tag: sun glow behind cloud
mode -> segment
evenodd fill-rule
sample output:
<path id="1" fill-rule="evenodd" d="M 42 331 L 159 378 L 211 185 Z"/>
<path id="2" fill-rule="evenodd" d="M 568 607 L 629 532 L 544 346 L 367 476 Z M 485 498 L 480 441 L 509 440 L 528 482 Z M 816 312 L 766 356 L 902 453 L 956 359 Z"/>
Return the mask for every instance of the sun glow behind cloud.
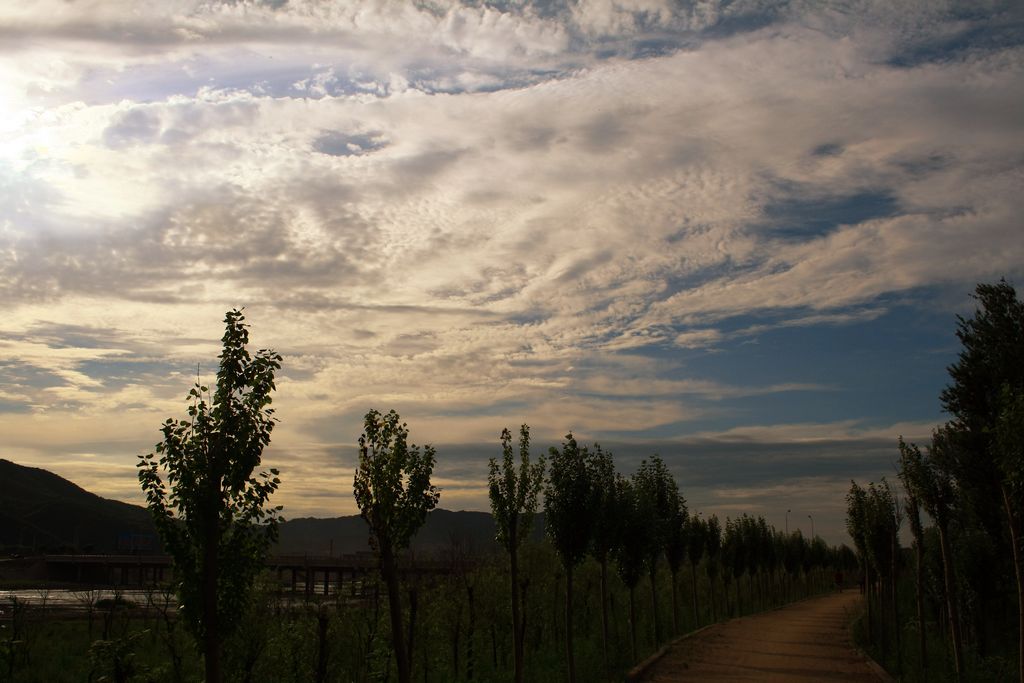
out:
<path id="1" fill-rule="evenodd" d="M 417 6 L 410 3 L 53 3 L 0 9 L 3 104 L 0 128 L 0 289 L 9 308 L 0 327 L 0 426 L 9 458 L 54 469 L 100 491 L 128 495 L 131 481 L 103 477 L 153 445 L 161 419 L 178 412 L 196 369 L 210 378 L 225 309 L 245 305 L 256 345 L 273 347 L 286 357 L 276 401 L 282 421 L 268 458 L 286 472 L 282 503 L 300 513 L 349 513 L 352 448 L 367 408 L 397 408 L 418 440 L 452 445 L 494 442 L 502 426 L 529 422 L 545 446 L 572 428 L 583 439 L 680 446 L 666 455 L 681 474 L 704 440 L 735 444 L 738 433 L 765 444 L 804 443 L 803 433 L 842 440 L 850 460 L 895 437 L 900 422 L 922 426 L 940 419 L 935 395 L 952 350 L 950 309 L 962 310 L 974 282 L 1021 273 L 1021 163 L 1024 144 L 1020 11 L 1010 4 L 985 16 L 921 3 L 814 4 L 605 2 Z M 485 508 L 481 476 L 494 447 L 457 451 L 474 464 L 462 476 L 461 502 Z M 816 460 L 793 456 L 762 489 L 815 480 Z M 906 401 L 885 401 L 895 371 L 906 375 Z M 315 482 L 326 467 L 338 489 L 333 502 Z M 92 453 L 83 482 L 72 453 Z"/>

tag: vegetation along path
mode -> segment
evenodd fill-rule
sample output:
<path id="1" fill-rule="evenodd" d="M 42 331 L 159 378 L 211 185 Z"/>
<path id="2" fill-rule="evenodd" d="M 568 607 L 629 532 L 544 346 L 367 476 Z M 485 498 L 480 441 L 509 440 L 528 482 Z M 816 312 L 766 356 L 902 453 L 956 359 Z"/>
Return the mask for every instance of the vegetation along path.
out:
<path id="1" fill-rule="evenodd" d="M 869 663 L 852 645 L 848 625 L 862 598 L 856 589 L 843 592 L 799 602 L 781 609 L 736 619 L 710 627 L 672 647 L 640 680 L 651 683 L 672 683 L 686 681 L 881 681 Z"/>

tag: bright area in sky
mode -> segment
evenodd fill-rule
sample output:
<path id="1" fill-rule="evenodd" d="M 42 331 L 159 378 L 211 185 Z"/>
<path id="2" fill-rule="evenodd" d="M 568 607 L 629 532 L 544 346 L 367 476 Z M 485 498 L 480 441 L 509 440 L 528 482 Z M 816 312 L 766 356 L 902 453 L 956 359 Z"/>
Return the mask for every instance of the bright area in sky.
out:
<path id="1" fill-rule="evenodd" d="M 281 421 L 264 464 L 282 469 L 286 516 L 353 514 L 351 483 L 361 419 L 369 408 L 399 410 L 416 442 L 436 445 L 442 507 L 487 509 L 485 476 L 502 427 L 530 423 L 538 451 L 568 433 L 611 449 L 627 475 L 645 455 L 661 452 L 695 511 L 762 514 L 778 527 L 804 525 L 812 514 L 819 534 L 840 542 L 848 481 L 893 476 L 897 434 L 922 442 L 942 417 L 937 397 L 957 349 L 954 314 L 971 312 L 974 284 L 1023 273 L 1024 17 L 1020 3 L 830 2 L 604 0 L 477 2 L 136 2 L 47 0 L 0 5 L 0 333 L 0 457 L 51 469 L 100 494 L 138 502 L 135 456 L 152 449 L 166 416 L 184 416 L 186 394 L 197 373 L 212 382 L 224 311 L 244 305 L 255 347 L 272 347 L 285 356 L 275 403 Z"/>

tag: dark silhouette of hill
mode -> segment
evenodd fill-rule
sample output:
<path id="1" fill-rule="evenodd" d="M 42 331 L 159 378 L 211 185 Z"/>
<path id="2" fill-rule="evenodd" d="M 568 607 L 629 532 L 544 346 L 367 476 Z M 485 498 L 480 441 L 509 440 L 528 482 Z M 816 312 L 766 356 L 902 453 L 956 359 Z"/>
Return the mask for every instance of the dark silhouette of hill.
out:
<path id="1" fill-rule="evenodd" d="M 47 470 L 23 466 L 0 458 L 0 550 L 15 552 L 155 553 L 162 551 L 149 512 L 143 507 L 100 497 Z M 278 543 L 269 552 L 276 554 L 341 555 L 370 550 L 368 525 L 357 515 L 332 518 L 297 518 L 281 523 Z M 434 509 L 412 542 L 412 550 L 421 553 L 440 552 L 457 544 L 470 553 L 496 552 L 495 527 L 490 514 L 485 512 Z M 533 537 L 539 537 L 543 528 L 543 516 L 539 514 L 534 525 Z"/>
<path id="2" fill-rule="evenodd" d="M 369 551 L 369 528 L 365 521 L 357 515 L 332 518 L 296 518 L 281 524 L 278 545 L 272 552 L 283 554 L 335 555 Z M 428 553 L 440 552 L 457 544 L 469 553 L 485 553 L 498 551 L 499 547 L 495 539 L 495 526 L 490 513 L 471 511 L 454 511 L 436 509 L 430 512 L 424 525 L 412 540 L 411 547 L 415 552 Z"/>
<path id="3" fill-rule="evenodd" d="M 159 550 L 155 528 L 147 510 L 142 507 L 100 497 L 47 470 L 23 466 L 0 458 L 0 546 L 11 551 L 32 552 L 93 552 L 100 553 L 137 551 L 154 553 Z"/>

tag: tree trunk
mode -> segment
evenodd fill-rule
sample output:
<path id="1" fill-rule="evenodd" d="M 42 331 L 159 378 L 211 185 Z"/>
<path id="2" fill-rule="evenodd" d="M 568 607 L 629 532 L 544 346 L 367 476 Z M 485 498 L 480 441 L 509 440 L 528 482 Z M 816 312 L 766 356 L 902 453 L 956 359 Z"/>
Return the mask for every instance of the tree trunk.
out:
<path id="1" fill-rule="evenodd" d="M 467 584 L 466 588 L 468 601 L 468 619 L 466 649 L 466 679 L 470 681 L 474 680 L 475 668 L 475 654 L 474 650 L 475 632 L 475 605 L 474 586 Z"/>
<path id="2" fill-rule="evenodd" d="M 1001 491 L 1010 531 L 1012 554 L 1018 594 L 1018 670 L 1019 680 L 1024 683 L 1024 574 L 1022 570 L 1019 543 L 1020 539 L 1020 531 L 1007 489 L 1003 484 Z"/>
<path id="3" fill-rule="evenodd" d="M 915 539 L 916 563 L 916 601 L 919 636 L 919 642 L 922 676 L 925 682 L 928 678 L 927 674 L 928 660 L 927 655 L 926 632 L 924 613 L 924 583 L 923 548 L 922 539 Z"/>
<path id="4" fill-rule="evenodd" d="M 652 613 L 652 619 L 654 631 L 654 643 L 655 649 L 660 645 L 662 638 L 658 616 L 657 603 L 656 575 L 657 567 L 655 562 L 652 562 L 649 570 Z"/>
<path id="5" fill-rule="evenodd" d="M 691 561 L 692 596 L 693 605 L 694 625 L 695 629 L 700 627 L 699 611 L 698 606 L 697 580 L 696 573 L 696 565 Z"/>
<path id="6" fill-rule="evenodd" d="M 523 683 L 524 648 L 523 643 L 524 631 L 520 609 L 520 590 L 518 576 L 518 550 L 514 528 L 510 536 L 510 564 L 513 631 L 514 669 L 514 683 Z"/>
<path id="7" fill-rule="evenodd" d="M 635 584 L 629 586 L 629 616 L 631 640 L 631 662 L 636 663 L 637 659 L 636 626 L 635 593 Z"/>
<path id="8" fill-rule="evenodd" d="M 566 568 L 566 589 L 565 610 L 566 646 L 567 668 L 568 679 L 569 683 L 576 683 L 576 676 L 573 649 L 573 567 L 567 563 Z"/>
<path id="9" fill-rule="evenodd" d="M 709 574 L 708 577 L 709 581 L 710 595 L 711 617 L 712 623 L 717 622 L 717 612 L 715 596 L 715 582 L 714 577 Z"/>
<path id="10" fill-rule="evenodd" d="M 608 568 L 607 558 L 605 556 L 600 563 L 600 587 L 602 619 L 602 649 L 604 669 L 606 674 L 609 672 L 609 661 L 608 657 L 609 645 L 609 626 L 608 603 L 608 592 L 607 588 Z"/>
<path id="11" fill-rule="evenodd" d="M 866 604 L 866 635 L 868 643 L 873 642 L 872 637 L 874 630 L 872 621 L 873 617 L 872 600 L 872 585 L 870 569 L 865 558 L 863 565 L 863 578 L 864 592 Z"/>
<path id="12" fill-rule="evenodd" d="M 418 591 L 416 587 L 409 589 L 409 617 L 407 647 L 407 658 L 410 664 L 410 678 L 411 676 L 411 665 L 414 660 L 414 654 L 415 634 L 418 606 Z"/>
<path id="13" fill-rule="evenodd" d="M 673 570 L 670 571 L 671 583 L 672 618 L 673 636 L 679 633 L 678 620 L 677 571 Z"/>
<path id="14" fill-rule="evenodd" d="M 388 590 L 390 619 L 391 623 L 392 643 L 394 649 L 400 683 L 411 683 L 411 669 L 407 654 L 403 626 L 400 591 L 396 565 L 393 551 L 389 544 L 381 542 L 380 560 L 381 564 L 381 571 Z"/>
<path id="15" fill-rule="evenodd" d="M 946 597 L 948 618 L 949 618 L 954 660 L 954 665 L 957 681 L 961 681 L 963 670 L 961 647 L 961 636 L 959 619 L 952 573 L 952 559 L 948 541 L 946 524 L 939 524 L 938 526 L 943 564 L 944 581 Z"/>
<path id="16" fill-rule="evenodd" d="M 218 605 L 218 578 L 219 572 L 218 553 L 220 537 L 219 520 L 217 503 L 220 497 L 219 478 L 211 474 L 208 493 L 211 508 L 214 512 L 205 519 L 203 554 L 202 596 L 203 643 L 206 683 L 218 683 L 222 680 L 221 667 L 221 628 Z"/>
<path id="17" fill-rule="evenodd" d="M 899 547 L 898 535 L 894 532 L 891 539 L 892 546 L 890 575 L 891 583 L 891 603 L 893 619 L 893 628 L 895 643 L 897 662 L 896 678 L 901 679 L 903 672 L 903 657 L 900 632 L 900 626 L 898 605 L 897 582 L 897 562 Z"/>

